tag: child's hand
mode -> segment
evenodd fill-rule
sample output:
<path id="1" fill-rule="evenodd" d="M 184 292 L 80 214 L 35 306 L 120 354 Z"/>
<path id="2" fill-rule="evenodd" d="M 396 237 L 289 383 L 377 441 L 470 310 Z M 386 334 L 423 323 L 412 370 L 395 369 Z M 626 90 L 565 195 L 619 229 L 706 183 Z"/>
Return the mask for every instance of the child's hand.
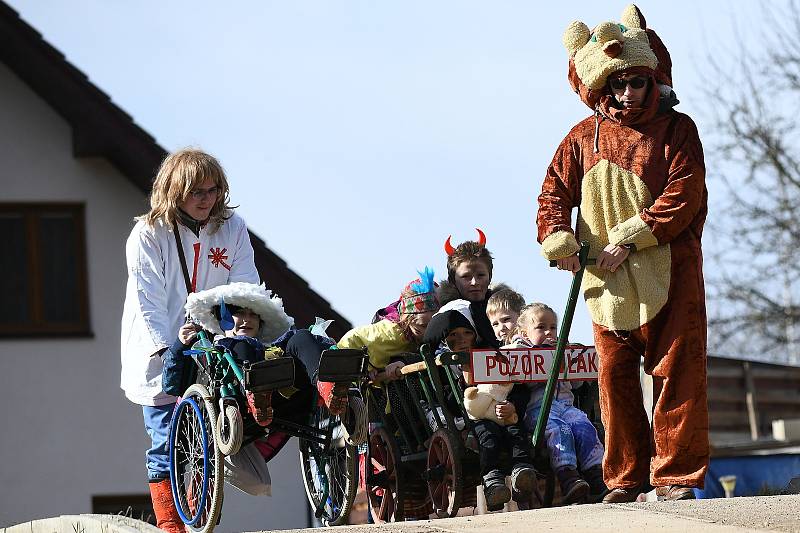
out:
<path id="1" fill-rule="evenodd" d="M 498 418 L 504 421 L 508 420 L 516 413 L 514 405 L 507 401 L 497 403 L 495 409 L 495 413 Z"/>
<path id="2" fill-rule="evenodd" d="M 401 361 L 397 361 L 387 365 L 385 368 L 386 379 L 390 381 L 399 379 L 403 377 L 400 371 L 406 364 Z"/>
<path id="3" fill-rule="evenodd" d="M 190 345 L 196 336 L 196 333 L 201 330 L 201 326 L 191 323 L 185 323 L 179 330 L 178 335 L 178 339 L 185 345 Z"/>

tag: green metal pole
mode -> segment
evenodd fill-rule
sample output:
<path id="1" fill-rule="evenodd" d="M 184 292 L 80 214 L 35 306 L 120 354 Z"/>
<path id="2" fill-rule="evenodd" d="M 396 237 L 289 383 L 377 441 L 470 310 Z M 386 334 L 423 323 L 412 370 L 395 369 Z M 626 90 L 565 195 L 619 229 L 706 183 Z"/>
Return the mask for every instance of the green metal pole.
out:
<path id="1" fill-rule="evenodd" d="M 579 252 L 580 268 L 573 278 L 568 300 L 560 328 L 555 352 L 544 394 L 542 406 L 538 416 L 533 438 L 533 443 L 536 448 L 542 444 L 547 421 L 551 407 L 556 382 L 559 376 L 559 371 L 564 358 L 565 351 L 577 301 L 583 275 L 587 261 L 589 249 L 588 243 L 583 241 Z"/>
<path id="2" fill-rule="evenodd" d="M 231 352 L 225 351 L 223 355 L 225 359 L 229 364 L 231 369 L 240 382 L 244 384 L 244 376 L 237 364 L 230 353 Z"/>

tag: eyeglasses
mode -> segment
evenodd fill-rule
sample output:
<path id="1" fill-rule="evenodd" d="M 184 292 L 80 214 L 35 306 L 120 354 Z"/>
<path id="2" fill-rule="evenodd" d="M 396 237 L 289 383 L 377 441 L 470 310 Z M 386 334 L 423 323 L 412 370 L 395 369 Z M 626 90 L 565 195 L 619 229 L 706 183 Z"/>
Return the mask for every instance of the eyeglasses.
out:
<path id="1" fill-rule="evenodd" d="M 207 189 L 198 189 L 190 191 L 190 195 L 193 199 L 197 200 L 201 200 L 208 196 L 217 197 L 220 193 L 222 189 L 218 186 L 214 186 Z"/>
<path id="2" fill-rule="evenodd" d="M 627 84 L 633 89 L 642 89 L 647 83 L 647 78 L 637 76 L 629 79 L 619 78 L 613 78 L 609 79 L 609 84 L 612 89 L 617 90 L 624 90 Z"/>

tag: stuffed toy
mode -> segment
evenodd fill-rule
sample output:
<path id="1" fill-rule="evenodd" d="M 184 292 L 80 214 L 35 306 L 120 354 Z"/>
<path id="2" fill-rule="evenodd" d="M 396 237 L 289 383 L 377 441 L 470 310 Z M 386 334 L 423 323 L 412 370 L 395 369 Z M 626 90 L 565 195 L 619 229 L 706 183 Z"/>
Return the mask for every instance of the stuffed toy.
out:
<path id="1" fill-rule="evenodd" d="M 495 409 L 496 405 L 506 400 L 508 394 L 514 386 L 510 383 L 508 384 L 481 384 L 469 387 L 465 390 L 464 397 L 464 406 L 471 419 L 478 420 L 480 419 L 491 420 L 501 425 L 508 425 L 518 423 L 518 416 L 516 412 L 509 420 L 502 420 L 497 417 Z"/>

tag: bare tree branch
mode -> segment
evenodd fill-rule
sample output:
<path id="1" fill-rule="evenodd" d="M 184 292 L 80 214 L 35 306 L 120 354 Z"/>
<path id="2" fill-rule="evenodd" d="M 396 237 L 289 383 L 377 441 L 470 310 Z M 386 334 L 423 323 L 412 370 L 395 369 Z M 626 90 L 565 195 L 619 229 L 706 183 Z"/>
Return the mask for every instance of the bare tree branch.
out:
<path id="1" fill-rule="evenodd" d="M 765 31 L 760 39 L 761 47 L 740 45 L 738 49 L 709 53 L 710 72 L 705 73 L 706 79 L 716 81 L 703 88 L 708 101 L 713 103 L 709 118 L 713 126 L 709 154 L 708 177 L 721 185 L 725 195 L 718 205 L 717 219 L 707 225 L 713 238 L 713 246 L 706 245 L 709 266 L 707 270 L 710 346 L 714 352 L 735 353 L 738 347 L 756 344 L 760 356 L 788 359 L 800 363 L 800 228 L 800 75 L 800 14 L 797 0 L 786 4 L 762 3 Z"/>

